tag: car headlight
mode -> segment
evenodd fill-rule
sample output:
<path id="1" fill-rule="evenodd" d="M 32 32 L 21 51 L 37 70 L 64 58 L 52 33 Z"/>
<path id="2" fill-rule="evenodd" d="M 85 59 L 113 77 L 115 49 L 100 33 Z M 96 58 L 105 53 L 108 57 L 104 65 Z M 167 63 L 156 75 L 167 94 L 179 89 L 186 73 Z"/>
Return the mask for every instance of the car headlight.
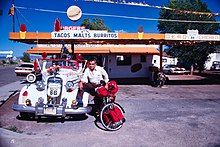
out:
<path id="1" fill-rule="evenodd" d="M 67 92 L 71 92 L 72 91 L 74 87 L 74 83 L 72 81 L 68 81 L 65 86 L 67 90 Z"/>
<path id="2" fill-rule="evenodd" d="M 26 99 L 25 103 L 27 107 L 28 106 L 29 106 L 33 105 L 31 104 L 31 100 L 30 99 Z"/>
<path id="3" fill-rule="evenodd" d="M 74 86 L 73 82 L 69 81 L 66 83 L 66 87 L 69 88 L 73 88 Z"/>
<path id="4" fill-rule="evenodd" d="M 44 102 L 43 104 L 44 100 L 41 96 L 40 98 L 39 96 L 37 106 L 42 107 L 44 106 Z"/>
<path id="5" fill-rule="evenodd" d="M 37 80 L 36 85 L 38 91 L 43 91 L 45 89 L 45 85 L 43 81 L 38 81 Z"/>

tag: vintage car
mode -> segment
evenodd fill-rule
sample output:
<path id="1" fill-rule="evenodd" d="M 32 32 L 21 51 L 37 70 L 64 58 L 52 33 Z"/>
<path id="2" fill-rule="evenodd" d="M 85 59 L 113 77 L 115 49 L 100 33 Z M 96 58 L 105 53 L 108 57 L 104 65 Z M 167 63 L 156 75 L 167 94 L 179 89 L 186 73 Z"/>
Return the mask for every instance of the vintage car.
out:
<path id="1" fill-rule="evenodd" d="M 214 70 L 212 71 L 216 70 L 220 70 L 220 61 L 213 61 L 212 65 L 210 69 L 210 70 Z"/>
<path id="2" fill-rule="evenodd" d="M 18 75 L 27 75 L 32 72 L 34 71 L 34 67 L 33 63 L 24 63 L 26 62 L 23 63 L 17 67 L 15 67 L 15 74 Z"/>
<path id="3" fill-rule="evenodd" d="M 185 68 L 178 67 L 177 65 L 167 64 L 163 66 L 163 72 L 166 74 L 184 74 L 188 73 L 188 70 L 187 72 Z"/>
<path id="4" fill-rule="evenodd" d="M 77 98 L 78 88 L 78 83 L 83 70 L 85 67 L 82 62 L 78 62 L 74 60 L 54 59 L 48 59 L 44 58 L 44 59 L 35 61 L 34 66 L 36 72 L 28 75 L 27 78 L 28 84 L 23 87 L 20 92 L 18 102 L 17 104 L 13 104 L 12 109 L 20 112 L 21 117 L 33 116 L 37 118 L 44 116 L 55 116 L 64 118 L 68 114 L 83 114 L 88 113 L 93 109 L 89 106 L 81 105 L 80 108 L 77 104 L 81 102 L 81 104 L 83 99 Z M 40 76 L 42 78 L 36 78 L 36 75 Z"/>

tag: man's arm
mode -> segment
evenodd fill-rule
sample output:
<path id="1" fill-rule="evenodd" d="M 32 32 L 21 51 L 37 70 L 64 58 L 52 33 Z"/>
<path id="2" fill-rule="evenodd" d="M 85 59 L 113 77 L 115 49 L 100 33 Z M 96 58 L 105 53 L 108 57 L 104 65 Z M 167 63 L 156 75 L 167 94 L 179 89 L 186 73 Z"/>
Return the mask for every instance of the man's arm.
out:
<path id="1" fill-rule="evenodd" d="M 83 74 L 82 78 L 81 78 L 79 83 L 79 87 L 82 91 L 83 85 L 83 83 L 88 83 L 88 71 L 87 68 Z"/>
<path id="2" fill-rule="evenodd" d="M 101 71 L 105 82 L 107 83 L 109 81 L 109 77 L 107 73 L 104 69 L 105 68 L 101 68 L 102 70 Z"/>

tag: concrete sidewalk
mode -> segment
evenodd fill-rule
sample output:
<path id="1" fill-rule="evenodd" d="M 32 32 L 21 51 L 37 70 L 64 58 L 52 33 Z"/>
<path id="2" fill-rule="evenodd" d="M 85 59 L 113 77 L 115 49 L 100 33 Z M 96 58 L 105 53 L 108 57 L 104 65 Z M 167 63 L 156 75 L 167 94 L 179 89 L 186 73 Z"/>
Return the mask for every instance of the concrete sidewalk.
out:
<path id="1" fill-rule="evenodd" d="M 201 76 L 195 75 L 167 75 L 165 76 L 169 79 L 167 80 L 202 80 L 206 78 Z"/>
<path id="2" fill-rule="evenodd" d="M 3 86 L 1 87 L 0 88 L 0 106 L 11 96 L 15 94 L 20 91 L 20 90 L 24 85 L 21 84 L 22 81 L 17 81 Z"/>

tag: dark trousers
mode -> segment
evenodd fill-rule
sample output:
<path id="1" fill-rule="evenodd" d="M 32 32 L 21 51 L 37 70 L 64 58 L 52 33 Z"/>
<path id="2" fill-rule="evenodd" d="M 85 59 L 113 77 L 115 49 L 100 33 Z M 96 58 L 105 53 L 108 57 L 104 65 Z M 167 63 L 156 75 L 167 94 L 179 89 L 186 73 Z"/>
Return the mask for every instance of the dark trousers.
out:
<path id="1" fill-rule="evenodd" d="M 88 83 L 84 83 L 83 85 L 83 89 L 78 91 L 77 97 L 81 98 L 82 100 L 83 94 L 84 92 L 88 92 L 90 95 L 94 96 L 94 108 L 96 112 L 100 109 L 100 107 L 102 104 L 102 98 L 101 98 L 96 95 L 95 88 L 100 87 L 98 86 L 102 86 L 100 84 Z"/>

